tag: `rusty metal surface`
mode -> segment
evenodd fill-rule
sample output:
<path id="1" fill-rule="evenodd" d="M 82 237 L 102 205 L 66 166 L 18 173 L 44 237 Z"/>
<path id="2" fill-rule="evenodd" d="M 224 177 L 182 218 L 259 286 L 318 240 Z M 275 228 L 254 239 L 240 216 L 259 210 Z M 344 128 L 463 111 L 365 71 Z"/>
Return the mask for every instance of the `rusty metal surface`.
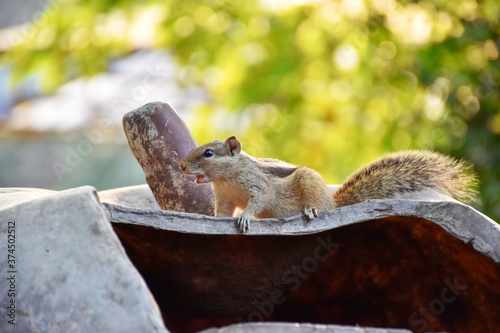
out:
<path id="1" fill-rule="evenodd" d="M 132 152 L 143 169 L 146 177 L 147 182 L 161 208 L 176 211 L 202 213 L 208 215 L 213 215 L 213 194 L 211 185 L 198 185 L 193 182 L 193 178 L 186 177 L 179 168 L 178 164 L 197 144 L 186 125 L 178 115 L 168 104 L 160 102 L 147 104 L 124 115 L 123 120 L 123 126 Z"/>

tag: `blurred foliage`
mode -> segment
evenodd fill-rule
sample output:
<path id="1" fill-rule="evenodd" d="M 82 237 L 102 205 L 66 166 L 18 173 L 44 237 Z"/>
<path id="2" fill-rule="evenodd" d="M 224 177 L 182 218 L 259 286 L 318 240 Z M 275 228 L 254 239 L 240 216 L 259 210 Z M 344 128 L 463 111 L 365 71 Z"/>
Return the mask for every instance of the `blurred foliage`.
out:
<path id="1" fill-rule="evenodd" d="M 76 75 L 91 75 L 105 70 L 109 61 L 143 47 L 163 48 L 172 53 L 179 66 L 178 81 L 185 86 L 204 86 L 208 91 L 212 100 L 190 111 L 189 124 L 199 143 L 234 134 L 239 137 L 246 151 L 255 156 L 280 158 L 292 163 L 307 165 L 320 171 L 330 183 L 338 183 L 356 168 L 388 151 L 407 149 L 433 149 L 472 161 L 482 181 L 481 193 L 484 206 L 478 208 L 500 222 L 500 150 L 499 63 L 500 5 L 497 0 L 411 1 L 373 0 L 314 1 L 292 5 L 290 1 L 200 1 L 60 0 L 54 2 L 24 34 L 15 48 L 3 55 L 2 60 L 14 65 L 17 80 L 33 72 L 42 73 L 48 91 Z"/>

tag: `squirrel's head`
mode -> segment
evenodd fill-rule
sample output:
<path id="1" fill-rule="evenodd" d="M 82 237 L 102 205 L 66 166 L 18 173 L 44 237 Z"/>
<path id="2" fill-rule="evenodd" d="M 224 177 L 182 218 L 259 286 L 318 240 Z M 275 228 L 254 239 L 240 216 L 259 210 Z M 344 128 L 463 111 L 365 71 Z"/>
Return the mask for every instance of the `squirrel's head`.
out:
<path id="1" fill-rule="evenodd" d="M 216 140 L 193 149 L 179 164 L 180 168 L 185 174 L 194 175 L 196 176 L 196 183 L 207 183 L 223 177 L 225 176 L 227 168 L 241 152 L 241 145 L 235 136 L 231 136 L 223 142 Z"/>

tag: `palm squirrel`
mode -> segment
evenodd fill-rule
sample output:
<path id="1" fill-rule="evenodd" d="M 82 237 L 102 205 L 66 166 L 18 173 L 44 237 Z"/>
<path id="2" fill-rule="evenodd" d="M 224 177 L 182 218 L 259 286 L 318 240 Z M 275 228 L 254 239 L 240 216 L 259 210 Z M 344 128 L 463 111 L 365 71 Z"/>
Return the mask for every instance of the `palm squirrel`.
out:
<path id="1" fill-rule="evenodd" d="M 287 217 L 303 213 L 310 219 L 317 217 L 319 211 L 350 205 L 371 199 L 384 199 L 411 198 L 423 193 L 428 194 L 445 195 L 461 201 L 476 201 L 476 192 L 470 188 L 477 182 L 466 164 L 451 157 L 429 151 L 407 151 L 388 154 L 353 173 L 334 194 L 330 193 L 324 180 L 316 171 L 304 166 L 297 166 L 274 159 L 255 158 L 243 152 L 240 142 L 233 135 L 223 142 L 216 140 L 193 149 L 179 165 L 184 174 L 196 175 L 196 183 L 213 183 L 216 216 L 233 216 L 237 207 L 243 211 L 238 218 L 238 226 L 242 232 L 248 231 L 251 218 Z"/>

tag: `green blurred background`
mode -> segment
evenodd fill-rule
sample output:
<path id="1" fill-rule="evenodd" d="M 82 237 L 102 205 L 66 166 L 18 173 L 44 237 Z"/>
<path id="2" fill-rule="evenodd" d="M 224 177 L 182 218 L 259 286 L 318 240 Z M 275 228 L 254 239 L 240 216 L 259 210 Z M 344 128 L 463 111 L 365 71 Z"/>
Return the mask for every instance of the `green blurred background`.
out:
<path id="1" fill-rule="evenodd" d="M 199 94 L 187 94 L 174 104 L 200 143 L 237 135 L 247 153 L 259 157 L 272 157 L 315 168 L 332 184 L 339 183 L 359 166 L 389 151 L 409 149 L 432 149 L 471 161 L 479 177 L 482 204 L 475 207 L 500 222 L 500 138 L 499 69 L 500 4 L 496 0 L 418 1 L 369 0 L 317 1 L 201 1 L 57 0 L 49 3 L 7 43 L 0 55 L 0 62 L 7 74 L 13 107 L 27 103 L 33 96 L 24 97 L 19 92 L 34 79 L 38 98 L 57 94 L 61 86 L 83 76 L 91 86 L 102 73 L 113 71 L 111 65 L 120 59 L 149 50 L 162 50 L 174 65 L 168 72 L 180 91 L 198 90 Z M 34 171 L 24 165 L 46 165 L 53 175 L 31 185 L 57 189 L 89 184 L 99 189 L 144 183 L 140 168 L 129 152 L 119 122 L 123 113 L 153 100 L 137 98 L 137 90 L 124 91 L 117 106 L 116 99 L 105 101 L 99 112 L 92 113 L 83 126 L 65 130 L 35 130 L 11 125 L 15 112 L 7 112 L 3 117 L 0 151 L 2 155 L 0 186 L 32 186 L 13 177 L 11 170 L 22 180 L 21 164 L 31 175 Z M 51 147 L 52 154 L 36 157 L 40 141 Z M 32 149 L 31 157 L 20 161 L 14 157 L 18 150 Z M 171 102 L 167 88 L 154 99 Z M 152 84 L 144 79 L 136 83 L 146 91 Z M 73 149 L 79 157 L 68 158 Z M 152 59 L 148 68 L 156 68 Z M 63 111 L 71 115 L 72 107 Z"/>

